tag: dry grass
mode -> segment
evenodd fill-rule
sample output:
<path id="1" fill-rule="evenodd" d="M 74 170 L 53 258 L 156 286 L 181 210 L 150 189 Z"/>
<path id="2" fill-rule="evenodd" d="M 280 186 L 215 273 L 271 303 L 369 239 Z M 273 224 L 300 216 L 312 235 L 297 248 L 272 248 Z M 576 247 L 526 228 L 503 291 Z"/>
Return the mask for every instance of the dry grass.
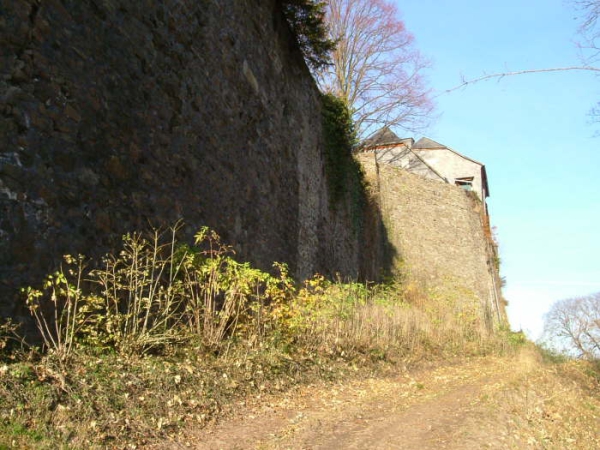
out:
<path id="1" fill-rule="evenodd" d="M 291 314 L 300 325 L 293 328 L 296 338 L 305 347 L 325 353 L 366 353 L 399 357 L 426 355 L 450 356 L 503 353 L 513 346 L 508 338 L 514 335 L 506 329 L 489 330 L 486 325 L 482 307 L 472 293 L 458 289 L 449 280 L 447 285 L 430 290 L 418 285 L 397 283 L 367 288 L 358 284 L 329 283 L 320 277 L 308 281 L 306 286 L 291 303 Z"/>
<path id="2" fill-rule="evenodd" d="M 328 281 L 318 275 L 298 287 L 288 275 L 284 265 L 276 265 L 277 277 L 232 260 L 230 249 L 211 230 L 203 229 L 197 236 L 196 248 L 176 243 L 177 226 L 172 228 L 163 242 L 157 231 L 146 240 L 137 234 L 125 237 L 123 250 L 116 256 L 106 256 L 103 269 L 82 273 L 85 267 L 80 258 L 47 280 L 44 291 L 28 290 L 30 306 L 46 345 L 42 352 L 6 354 L 6 364 L 0 367 L 0 446 L 19 448 L 75 448 L 140 446 L 157 439 L 176 438 L 182 426 L 200 426 L 222 415 L 232 402 L 317 378 L 341 378 L 349 372 L 370 372 L 396 361 L 504 352 L 510 345 L 507 331 L 491 332 L 485 327 L 480 305 L 469 292 L 455 288 L 453 282 L 435 290 L 399 282 L 378 286 Z M 0 337 L 0 351 L 8 337 Z"/>
<path id="3" fill-rule="evenodd" d="M 528 448 L 541 449 L 585 449 L 600 448 L 600 373 L 597 365 L 584 361 L 547 362 L 536 348 L 529 348 L 521 353 L 515 361 L 511 379 L 488 385 L 481 400 L 479 416 L 485 418 L 476 425 L 485 433 L 496 436 L 495 444 L 489 448 L 498 448 L 499 442 L 503 448 L 514 449 Z"/>
<path id="4" fill-rule="evenodd" d="M 125 357 L 114 354 L 95 355 L 78 352 L 65 364 L 47 359 L 16 362 L 0 366 L 0 448 L 36 449 L 77 448 L 140 448 L 161 440 L 178 440 L 182 430 L 188 427 L 202 427 L 234 409 L 238 403 L 265 393 L 283 391 L 298 383 L 308 382 L 328 376 L 341 376 L 342 367 L 325 361 L 294 361 L 285 355 L 272 352 L 239 352 L 228 357 L 216 357 L 200 347 L 190 347 L 169 355 L 136 357 Z"/>

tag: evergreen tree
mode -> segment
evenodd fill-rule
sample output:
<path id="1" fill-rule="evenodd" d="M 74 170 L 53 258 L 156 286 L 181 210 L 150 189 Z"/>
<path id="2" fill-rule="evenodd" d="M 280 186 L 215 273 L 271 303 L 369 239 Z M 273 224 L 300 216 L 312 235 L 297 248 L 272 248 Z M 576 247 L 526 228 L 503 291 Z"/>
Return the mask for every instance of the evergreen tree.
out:
<path id="1" fill-rule="evenodd" d="M 328 38 L 328 31 L 325 20 L 325 14 L 326 2 L 315 0 L 283 0 L 283 8 L 285 16 L 293 31 L 297 40 L 299 46 L 307 63 L 312 70 L 316 70 L 330 64 L 331 62 L 330 53 L 335 47 L 335 41 Z"/>

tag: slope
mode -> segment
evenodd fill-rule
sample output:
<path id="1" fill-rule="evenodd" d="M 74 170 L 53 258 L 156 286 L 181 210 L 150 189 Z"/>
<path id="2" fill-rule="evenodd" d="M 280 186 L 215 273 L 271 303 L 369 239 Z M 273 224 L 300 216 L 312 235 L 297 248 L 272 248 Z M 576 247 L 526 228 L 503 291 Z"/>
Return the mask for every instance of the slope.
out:
<path id="1" fill-rule="evenodd" d="M 590 366 L 584 363 L 546 364 L 535 349 L 526 349 L 513 357 L 483 357 L 414 370 L 401 370 L 391 377 L 356 380 L 344 383 L 315 385 L 261 401 L 255 406 L 241 409 L 235 418 L 199 432 L 191 431 L 185 443 L 195 449 L 415 449 L 546 448 L 551 449 L 574 448 L 584 449 L 597 448 L 600 443 L 600 407 L 598 378 L 591 375 Z M 176 448 L 185 442 L 164 444 L 161 448 Z"/>

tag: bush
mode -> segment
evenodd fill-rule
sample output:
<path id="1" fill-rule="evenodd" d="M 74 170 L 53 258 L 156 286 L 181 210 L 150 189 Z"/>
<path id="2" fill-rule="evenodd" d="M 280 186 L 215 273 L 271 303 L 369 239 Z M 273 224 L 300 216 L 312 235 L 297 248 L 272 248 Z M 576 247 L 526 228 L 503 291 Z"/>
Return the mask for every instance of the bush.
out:
<path id="1" fill-rule="evenodd" d="M 194 246 L 178 243 L 176 225 L 165 234 L 155 230 L 147 239 L 138 233 L 123 236 L 123 249 L 116 255 L 106 255 L 101 269 L 88 270 L 83 258 L 66 257 L 66 265 L 47 279 L 42 290 L 26 289 L 29 308 L 37 323 L 46 351 L 64 365 L 78 348 L 86 347 L 98 352 L 113 352 L 129 356 L 163 352 L 172 347 L 195 341 L 216 354 L 229 351 L 232 346 L 254 349 L 270 347 L 289 353 L 297 351 L 324 354 L 395 354 L 436 349 L 442 352 L 463 352 L 468 346 L 474 352 L 490 347 L 493 337 L 484 325 L 479 299 L 450 279 L 435 287 L 421 286 L 416 282 L 369 286 L 358 283 L 332 282 L 318 275 L 306 281 L 298 291 L 285 265 L 275 263 L 273 275 L 236 261 L 231 248 L 223 243 L 215 232 L 205 227 L 196 234 Z M 516 346 L 524 340 L 522 333 L 499 333 L 509 345 Z"/>
<path id="2" fill-rule="evenodd" d="M 42 290 L 28 288 L 24 290 L 29 308 L 35 319 L 46 349 L 62 362 L 69 360 L 76 345 L 86 345 L 101 350 L 114 349 L 123 354 L 140 354 L 159 351 L 170 345 L 184 342 L 198 336 L 205 345 L 219 352 L 228 338 L 242 338 L 256 344 L 277 327 L 277 318 L 283 303 L 294 290 L 285 265 L 276 263 L 277 277 L 232 259 L 232 249 L 222 243 L 218 235 L 208 228 L 203 228 L 196 234 L 194 247 L 177 243 L 177 227 L 172 227 L 167 235 L 156 230 L 148 239 L 137 233 L 123 236 L 123 248 L 117 256 L 108 255 L 103 259 L 103 268 L 88 271 L 81 256 L 77 259 L 66 257 L 68 265 L 46 279 Z M 82 290 L 82 279 L 88 280 L 89 293 Z"/>
<path id="3" fill-rule="evenodd" d="M 53 274 L 46 277 L 42 290 L 37 290 L 30 287 L 24 290 L 27 299 L 26 303 L 35 321 L 46 348 L 54 354 L 60 362 L 64 362 L 71 356 L 76 336 L 87 321 L 89 300 L 82 292 L 81 285 L 84 273 L 84 256 L 74 258 L 67 254 L 64 258 L 67 268 L 62 268 Z"/>

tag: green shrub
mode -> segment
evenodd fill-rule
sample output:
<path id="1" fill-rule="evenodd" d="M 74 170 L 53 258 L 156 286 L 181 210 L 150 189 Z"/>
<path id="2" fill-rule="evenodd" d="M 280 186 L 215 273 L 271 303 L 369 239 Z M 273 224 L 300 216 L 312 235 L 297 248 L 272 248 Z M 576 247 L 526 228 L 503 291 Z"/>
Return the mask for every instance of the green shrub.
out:
<path id="1" fill-rule="evenodd" d="M 147 239 L 139 233 L 128 234 L 123 237 L 123 247 L 118 255 L 106 255 L 102 268 L 88 271 L 81 256 L 77 259 L 66 256 L 67 266 L 47 277 L 42 290 L 28 288 L 24 290 L 30 311 L 34 318 L 46 349 L 63 363 L 71 357 L 75 346 L 82 345 L 101 350 L 115 349 L 119 353 L 131 355 L 160 351 L 170 345 L 182 343 L 198 336 L 205 345 L 218 351 L 232 339 L 242 339 L 256 345 L 277 328 L 281 310 L 294 289 L 285 264 L 274 264 L 275 276 L 234 260 L 232 249 L 221 242 L 220 237 L 213 231 L 205 227 L 196 234 L 194 247 L 177 243 L 178 226 L 174 226 L 167 234 L 155 230 Z M 87 293 L 82 288 L 82 279 L 87 280 Z"/>
<path id="2" fill-rule="evenodd" d="M 41 291 L 30 287 L 23 290 L 26 296 L 26 303 L 34 319 L 46 349 L 54 354 L 58 359 L 62 364 L 71 356 L 79 330 L 83 327 L 87 319 L 87 309 L 85 305 L 88 302 L 81 289 L 84 271 L 84 258 L 80 255 L 77 259 L 67 254 L 64 258 L 66 266 L 53 274 L 46 277 Z"/>

